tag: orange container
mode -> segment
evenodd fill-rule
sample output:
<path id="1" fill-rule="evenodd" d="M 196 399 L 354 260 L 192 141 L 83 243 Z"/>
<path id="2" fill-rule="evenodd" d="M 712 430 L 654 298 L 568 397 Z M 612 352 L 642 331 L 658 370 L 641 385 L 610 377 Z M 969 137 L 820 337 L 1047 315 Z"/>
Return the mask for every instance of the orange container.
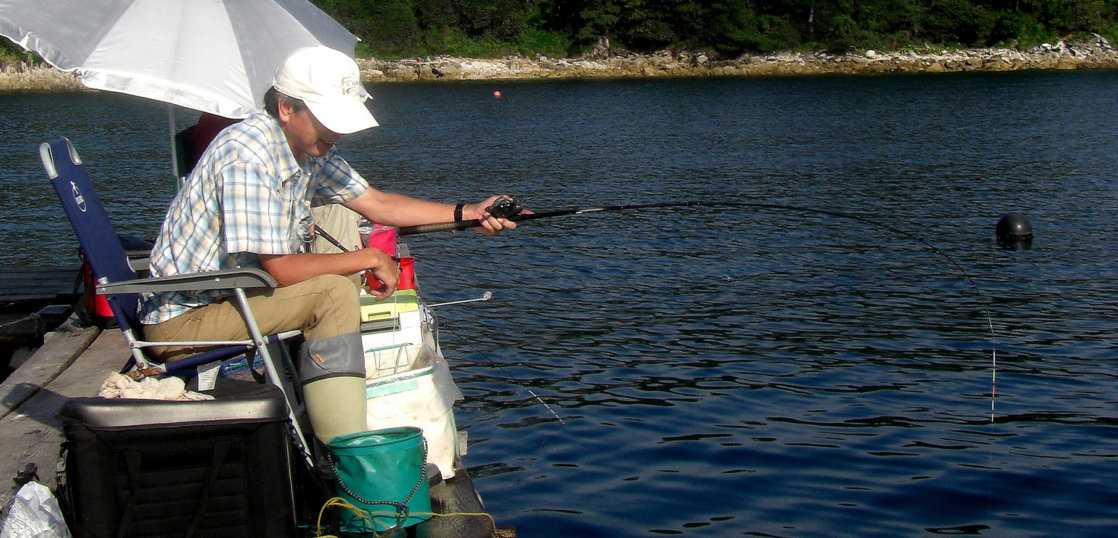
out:
<path id="1" fill-rule="evenodd" d="M 402 290 L 407 289 L 416 289 L 416 285 L 414 267 L 414 258 L 408 257 L 404 258 L 399 258 L 399 262 L 401 271 L 400 280 L 398 288 Z"/>

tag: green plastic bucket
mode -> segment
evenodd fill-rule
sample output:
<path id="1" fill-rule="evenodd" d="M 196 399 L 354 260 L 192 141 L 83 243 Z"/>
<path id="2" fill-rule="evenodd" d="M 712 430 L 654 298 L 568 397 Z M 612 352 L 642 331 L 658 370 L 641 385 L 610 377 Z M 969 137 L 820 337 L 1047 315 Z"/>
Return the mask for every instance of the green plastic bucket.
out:
<path id="1" fill-rule="evenodd" d="M 329 442 L 330 456 L 336 479 L 336 494 L 360 510 L 360 515 L 348 510 L 340 510 L 339 528 L 342 532 L 351 533 L 383 532 L 391 529 L 413 525 L 429 518 L 431 510 L 429 490 L 426 474 L 426 446 L 421 429 L 414 427 L 398 427 L 357 433 L 335 437 Z"/>

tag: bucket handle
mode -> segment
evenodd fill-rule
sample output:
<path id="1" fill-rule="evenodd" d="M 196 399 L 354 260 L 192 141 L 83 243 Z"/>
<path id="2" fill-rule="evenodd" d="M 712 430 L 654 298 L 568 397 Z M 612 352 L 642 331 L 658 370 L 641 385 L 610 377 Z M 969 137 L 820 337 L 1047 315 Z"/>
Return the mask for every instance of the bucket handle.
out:
<path id="1" fill-rule="evenodd" d="M 339 474 L 331 451 L 327 450 L 327 457 L 330 462 L 331 469 L 339 485 L 345 493 L 360 503 L 367 505 L 389 505 L 395 507 L 397 523 L 385 531 L 386 535 L 394 532 L 402 527 L 410 515 L 408 504 L 421 485 L 425 477 L 428 452 L 428 446 L 426 437 L 422 437 L 423 443 L 423 456 L 418 479 L 410 492 L 402 502 L 390 501 L 371 501 L 363 498 L 349 488 Z"/>

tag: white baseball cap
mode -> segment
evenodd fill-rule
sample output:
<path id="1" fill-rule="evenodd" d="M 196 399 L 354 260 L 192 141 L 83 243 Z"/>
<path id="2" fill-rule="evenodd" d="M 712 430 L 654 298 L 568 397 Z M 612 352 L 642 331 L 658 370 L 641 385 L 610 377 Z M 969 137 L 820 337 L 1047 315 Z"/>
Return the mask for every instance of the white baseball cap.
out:
<path id="1" fill-rule="evenodd" d="M 324 46 L 312 46 L 298 49 L 288 56 L 276 73 L 273 85 L 278 92 L 303 101 L 318 120 L 327 128 L 339 134 L 349 134 L 379 125 L 363 102 L 370 97 L 360 80 L 360 71 L 355 61 L 344 53 Z"/>

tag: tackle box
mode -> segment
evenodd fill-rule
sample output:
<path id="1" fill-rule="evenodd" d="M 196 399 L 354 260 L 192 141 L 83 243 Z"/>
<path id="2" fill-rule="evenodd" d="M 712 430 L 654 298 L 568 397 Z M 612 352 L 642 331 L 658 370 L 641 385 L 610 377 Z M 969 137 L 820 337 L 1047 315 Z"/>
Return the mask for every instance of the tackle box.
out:
<path id="1" fill-rule="evenodd" d="M 60 494 L 73 536 L 290 536 L 296 533 L 292 449 L 288 434 L 286 401 L 281 391 L 270 385 L 256 385 L 206 401 L 176 401 L 81 398 L 70 399 L 59 413 L 64 432 L 65 480 Z"/>
<path id="2" fill-rule="evenodd" d="M 360 329 L 364 351 L 368 353 L 404 345 L 417 345 L 423 343 L 422 325 L 424 320 L 424 315 L 421 309 L 415 289 L 403 289 L 395 292 L 392 296 L 379 301 L 369 295 L 360 295 L 361 312 L 360 316 L 361 322 Z"/>
<path id="3" fill-rule="evenodd" d="M 370 295 L 360 295 L 360 316 L 361 322 L 365 323 L 389 320 L 403 313 L 418 311 L 418 297 L 415 289 L 399 289 L 386 299 L 378 300 Z"/>

